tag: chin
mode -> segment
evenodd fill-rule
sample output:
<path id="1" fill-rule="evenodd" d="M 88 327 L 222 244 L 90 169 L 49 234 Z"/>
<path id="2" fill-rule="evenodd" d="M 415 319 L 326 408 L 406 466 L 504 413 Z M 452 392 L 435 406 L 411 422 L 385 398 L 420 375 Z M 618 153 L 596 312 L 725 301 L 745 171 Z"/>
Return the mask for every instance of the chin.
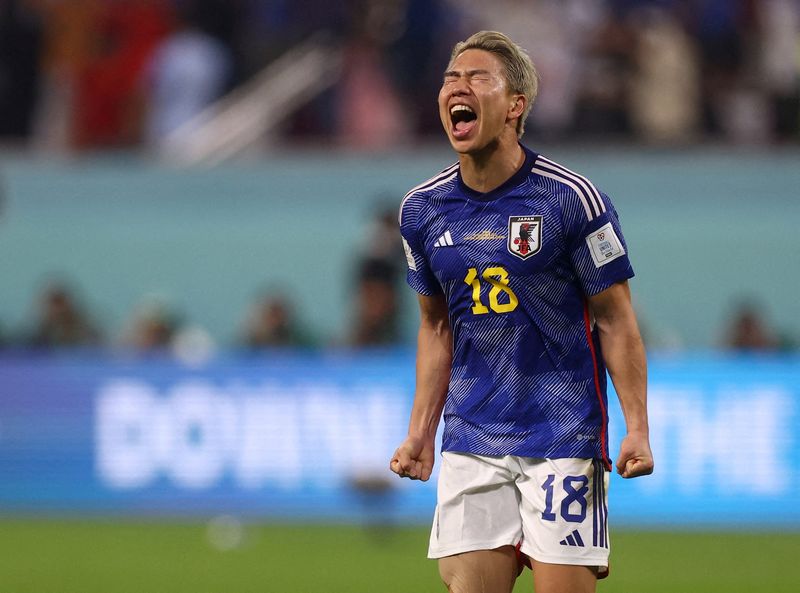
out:
<path id="1" fill-rule="evenodd" d="M 498 147 L 499 143 L 498 139 L 482 140 L 478 138 L 474 138 L 462 140 L 457 140 L 450 138 L 450 143 L 454 151 L 459 154 L 468 155 L 478 155 L 493 151 Z"/>

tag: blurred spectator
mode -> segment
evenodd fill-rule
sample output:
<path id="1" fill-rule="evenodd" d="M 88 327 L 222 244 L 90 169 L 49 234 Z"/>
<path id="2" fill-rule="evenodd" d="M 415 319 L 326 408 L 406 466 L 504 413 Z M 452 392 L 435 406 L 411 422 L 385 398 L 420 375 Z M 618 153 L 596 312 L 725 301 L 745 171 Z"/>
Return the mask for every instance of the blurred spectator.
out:
<path id="1" fill-rule="evenodd" d="M 355 347 L 388 346 L 397 344 L 399 340 L 398 296 L 396 267 L 380 258 L 368 258 L 361 261 L 357 274 L 354 304 L 355 308 L 355 316 L 352 322 L 349 345 Z"/>
<path id="2" fill-rule="evenodd" d="M 632 75 L 630 94 L 631 123 L 640 137 L 648 141 L 659 142 L 686 142 L 698 137 L 701 120 L 701 105 L 699 61 L 693 44 L 675 15 L 660 7 L 648 6 L 635 11 L 631 16 L 636 39 L 634 69 Z"/>
<path id="3" fill-rule="evenodd" d="M 363 149 L 371 149 L 395 147 L 410 138 L 413 130 L 409 128 L 397 95 L 391 82 L 387 75 L 387 67 L 377 40 L 365 36 L 351 40 L 346 48 L 345 53 L 342 77 L 338 87 L 338 100 L 337 127 L 339 139 L 347 146 Z"/>
<path id="4" fill-rule="evenodd" d="M 431 108 L 427 101 L 419 101 L 420 97 L 436 98 L 452 45 L 462 37 L 463 25 L 460 21 L 460 8 L 452 10 L 441 0 L 408 0 L 404 2 L 394 2 L 395 10 L 391 28 L 384 35 L 384 51 L 392 82 L 400 100 L 403 120 L 411 132 L 420 135 L 439 134 L 441 126 L 437 110 Z"/>
<path id="5" fill-rule="evenodd" d="M 211 34 L 215 27 L 214 14 L 208 12 L 214 7 L 205 2 L 194 0 L 179 10 L 176 29 L 157 46 L 146 68 L 144 85 L 145 103 L 144 141 L 152 147 L 158 147 L 169 134 L 196 116 L 226 90 L 233 75 L 233 61 L 231 51 L 216 37 Z"/>
<path id="6" fill-rule="evenodd" d="M 31 0 L 4 0 L 0 5 L 0 137 L 8 137 L 24 139 L 30 135 L 38 97 L 40 72 L 39 65 L 41 57 L 43 40 L 42 27 L 39 13 L 35 11 Z"/>
<path id="7" fill-rule="evenodd" d="M 402 241 L 398 225 L 398 209 L 389 198 L 381 196 L 377 199 L 382 203 L 376 209 L 367 231 L 365 244 L 360 246 L 365 258 L 381 260 L 389 267 L 394 269 L 393 275 L 397 276 L 402 271 L 401 267 L 403 250 Z"/>
<path id="8" fill-rule="evenodd" d="M 136 307 L 131 320 L 123 338 L 123 346 L 142 352 L 167 350 L 171 348 L 183 323 L 179 314 L 161 297 L 150 295 L 144 298 Z"/>
<path id="9" fill-rule="evenodd" d="M 751 352 L 762 352 L 778 350 L 780 340 L 769 326 L 763 314 L 763 309 L 752 302 L 744 302 L 735 309 L 725 336 L 725 347 L 734 351 Z"/>
<path id="10" fill-rule="evenodd" d="M 635 67 L 633 49 L 635 45 L 635 32 L 622 14 L 608 11 L 603 13 L 597 24 L 588 33 L 588 43 L 582 58 L 581 79 L 579 86 L 573 128 L 578 134 L 584 134 L 588 136 L 621 137 L 629 134 L 631 130 L 628 95 L 631 77 Z"/>
<path id="11" fill-rule="evenodd" d="M 65 284 L 57 283 L 46 288 L 40 298 L 38 317 L 34 330 L 27 340 L 28 344 L 36 348 L 51 349 L 84 346 L 91 346 L 100 344 L 101 336 L 79 304 L 73 292 Z"/>
<path id="12" fill-rule="evenodd" d="M 41 0 L 38 4 L 44 26 L 44 53 L 42 63 L 41 98 L 35 128 L 35 145 L 46 150 L 62 151 L 71 148 L 73 144 L 75 120 L 75 105 L 79 75 L 87 66 L 96 45 L 104 0 L 73 0 L 66 2 L 59 0 Z"/>
<path id="13" fill-rule="evenodd" d="M 397 220 L 397 209 L 381 197 L 366 233 L 365 240 L 360 249 L 361 253 L 356 265 L 354 305 L 354 314 L 347 343 L 355 347 L 396 345 L 400 338 L 398 323 L 399 303 L 398 285 L 403 271 L 403 248 Z"/>
<path id="14" fill-rule="evenodd" d="M 760 28 L 761 48 L 760 70 L 762 78 L 759 82 L 763 84 L 773 111 L 773 129 L 778 138 L 782 140 L 797 136 L 800 131 L 800 49 L 800 3 L 795 0 L 764 0 L 756 5 L 759 11 L 758 21 Z"/>
<path id="15" fill-rule="evenodd" d="M 314 342 L 301 326 L 297 319 L 292 305 L 285 296 L 274 293 L 270 293 L 263 296 L 253 305 L 247 317 L 241 341 L 244 346 L 250 349 L 312 347 Z"/>
<path id="16" fill-rule="evenodd" d="M 764 96 L 748 77 L 748 68 L 753 66 L 753 48 L 755 44 L 755 13 L 752 0 L 696 0 L 696 32 L 703 57 L 704 70 L 703 75 L 707 122 L 711 133 L 722 133 L 726 138 L 739 141 L 762 140 L 766 132 Z"/>
<path id="17" fill-rule="evenodd" d="M 97 32 L 88 61 L 78 76 L 75 104 L 74 144 L 80 148 L 95 148 L 129 146 L 139 139 L 139 110 L 135 100 L 143 71 L 156 46 L 168 33 L 172 17 L 167 0 L 116 0 L 104 4 L 99 16 Z"/>

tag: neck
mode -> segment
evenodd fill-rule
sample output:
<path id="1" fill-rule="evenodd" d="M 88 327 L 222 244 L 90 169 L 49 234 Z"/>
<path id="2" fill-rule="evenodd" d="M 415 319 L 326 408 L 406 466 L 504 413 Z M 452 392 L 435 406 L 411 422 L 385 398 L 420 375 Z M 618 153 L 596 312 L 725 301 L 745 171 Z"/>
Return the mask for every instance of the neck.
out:
<path id="1" fill-rule="evenodd" d="M 524 163 L 525 155 L 515 135 L 513 142 L 504 142 L 500 138 L 479 151 L 459 154 L 460 171 L 463 182 L 470 188 L 482 194 L 494 190 L 514 175 Z"/>

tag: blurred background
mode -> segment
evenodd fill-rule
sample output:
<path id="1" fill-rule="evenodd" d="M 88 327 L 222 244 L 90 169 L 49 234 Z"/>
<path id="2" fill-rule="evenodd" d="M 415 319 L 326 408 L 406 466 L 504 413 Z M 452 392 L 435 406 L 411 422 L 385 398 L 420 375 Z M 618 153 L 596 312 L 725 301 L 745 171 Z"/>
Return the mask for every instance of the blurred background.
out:
<path id="1" fill-rule="evenodd" d="M 345 2 L 256 0 L 0 0 L 0 481 L 0 592 L 247 591 L 440 591 L 435 563 L 423 560 L 436 487 L 391 479 L 387 461 L 405 433 L 414 385 L 415 296 L 404 284 L 405 264 L 395 217 L 404 192 L 456 160 L 440 128 L 435 100 L 452 45 L 480 28 L 502 30 L 531 52 L 543 81 L 523 139 L 531 148 L 587 175 L 615 200 L 637 274 L 631 284 L 650 359 L 650 408 L 657 474 L 611 486 L 614 572 L 600 591 L 798 591 L 800 578 L 785 566 L 800 552 L 800 514 L 794 494 L 800 486 L 800 264 L 796 243 L 800 206 L 800 0 L 349 0 Z M 624 427 L 618 404 L 611 402 L 611 449 L 614 456 Z M 532 589 L 529 573 L 518 580 L 517 591 Z"/>

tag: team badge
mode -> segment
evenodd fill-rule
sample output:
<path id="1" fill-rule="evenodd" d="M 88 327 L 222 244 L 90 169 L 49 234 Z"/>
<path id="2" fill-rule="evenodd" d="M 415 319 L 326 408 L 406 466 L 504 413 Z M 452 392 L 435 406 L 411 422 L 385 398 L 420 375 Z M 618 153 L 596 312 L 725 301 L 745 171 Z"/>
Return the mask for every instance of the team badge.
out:
<path id="1" fill-rule="evenodd" d="M 509 217 L 509 228 L 507 246 L 509 252 L 523 260 L 539 252 L 541 248 L 542 236 L 542 223 L 543 217 L 540 215 L 532 216 L 513 216 Z"/>

